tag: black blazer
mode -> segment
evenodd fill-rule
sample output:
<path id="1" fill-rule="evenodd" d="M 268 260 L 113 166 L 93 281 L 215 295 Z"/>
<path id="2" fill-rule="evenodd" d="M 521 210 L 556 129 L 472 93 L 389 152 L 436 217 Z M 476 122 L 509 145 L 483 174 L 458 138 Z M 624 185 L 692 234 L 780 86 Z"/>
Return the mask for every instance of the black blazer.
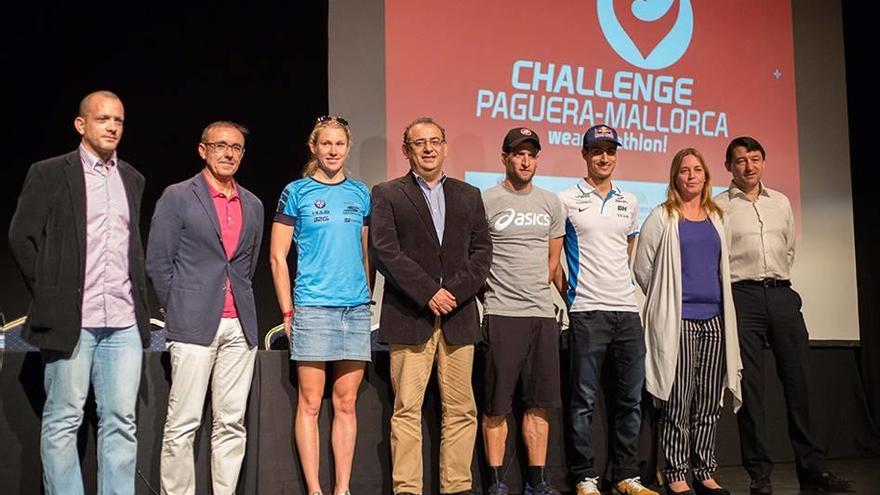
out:
<path id="1" fill-rule="evenodd" d="M 73 351 L 80 336 L 82 320 L 82 296 L 85 268 L 86 238 L 86 211 L 85 180 L 78 149 L 70 153 L 35 163 L 29 168 L 9 230 L 9 242 L 12 254 L 23 276 L 32 300 L 23 334 L 27 341 L 42 349 L 68 353 Z M 130 232 L 128 249 L 129 269 L 137 325 L 144 345 L 148 345 L 150 328 L 144 267 L 144 254 L 139 227 L 141 199 L 144 187 L 144 177 L 128 163 L 118 160 L 118 168 L 126 193 L 129 210 Z"/>
<path id="2" fill-rule="evenodd" d="M 480 337 L 478 312 L 475 296 L 484 283 L 491 265 L 492 249 L 483 203 L 478 189 L 459 180 L 447 178 L 443 184 L 446 208 L 443 245 L 438 241 L 432 218 L 421 190 L 412 173 L 375 186 L 372 191 L 372 208 L 370 224 L 370 250 L 372 262 L 385 278 L 385 282 L 379 334 L 380 341 L 393 344 L 417 345 L 426 342 L 432 335 L 435 317 L 426 304 L 441 286 L 457 297 L 458 305 L 454 311 L 442 317 L 442 330 L 447 343 L 456 345 L 476 343 Z"/>

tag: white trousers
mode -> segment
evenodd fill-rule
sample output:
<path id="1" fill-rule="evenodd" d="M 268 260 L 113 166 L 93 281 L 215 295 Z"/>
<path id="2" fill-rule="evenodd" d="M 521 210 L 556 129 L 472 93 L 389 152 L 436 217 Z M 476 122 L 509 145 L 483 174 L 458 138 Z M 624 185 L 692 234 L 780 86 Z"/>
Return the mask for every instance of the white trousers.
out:
<path id="1" fill-rule="evenodd" d="M 238 480 L 246 445 L 246 433 L 244 422 L 247 401 L 251 385 L 256 354 L 256 345 L 250 348 L 237 318 L 223 318 L 212 343 L 208 346 L 176 342 L 170 344 L 172 380 L 162 444 L 160 470 L 162 494 L 171 495 L 195 495 L 195 481 L 193 444 L 195 435 L 201 424 L 206 393 L 210 383 L 212 408 L 211 463 L 213 493 L 217 495 L 234 494 Z"/>

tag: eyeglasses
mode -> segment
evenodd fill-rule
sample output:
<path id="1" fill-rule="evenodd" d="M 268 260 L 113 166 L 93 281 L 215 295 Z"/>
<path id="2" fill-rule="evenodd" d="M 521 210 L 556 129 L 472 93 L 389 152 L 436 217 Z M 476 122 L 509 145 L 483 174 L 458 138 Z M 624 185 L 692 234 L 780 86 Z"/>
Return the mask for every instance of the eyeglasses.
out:
<path id="1" fill-rule="evenodd" d="M 232 151 L 233 155 L 241 155 L 245 151 L 244 147 L 238 144 L 233 144 L 231 145 L 225 142 L 221 141 L 219 142 L 203 142 L 203 144 L 210 148 L 214 152 L 220 154 L 225 153 L 228 149 Z"/>
<path id="2" fill-rule="evenodd" d="M 337 116 L 329 115 L 324 115 L 326 116 L 321 116 L 316 119 L 316 123 L 318 124 L 335 121 L 339 123 L 345 127 L 349 127 L 349 122 L 345 119 L 341 117 Z"/>
<path id="3" fill-rule="evenodd" d="M 444 139 L 434 137 L 430 139 L 419 139 L 407 141 L 407 143 L 414 148 L 419 149 L 423 149 L 429 144 L 434 148 L 438 147 L 446 142 Z"/>

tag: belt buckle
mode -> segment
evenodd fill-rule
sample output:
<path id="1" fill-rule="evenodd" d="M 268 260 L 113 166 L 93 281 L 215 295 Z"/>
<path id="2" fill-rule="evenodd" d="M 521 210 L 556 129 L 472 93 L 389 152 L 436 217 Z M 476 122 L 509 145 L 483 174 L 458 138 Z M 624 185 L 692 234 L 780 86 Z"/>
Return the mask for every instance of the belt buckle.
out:
<path id="1" fill-rule="evenodd" d="M 779 282 L 775 279 L 771 278 L 765 278 L 767 279 L 762 279 L 761 284 L 766 288 L 772 288 L 777 287 L 778 283 Z"/>

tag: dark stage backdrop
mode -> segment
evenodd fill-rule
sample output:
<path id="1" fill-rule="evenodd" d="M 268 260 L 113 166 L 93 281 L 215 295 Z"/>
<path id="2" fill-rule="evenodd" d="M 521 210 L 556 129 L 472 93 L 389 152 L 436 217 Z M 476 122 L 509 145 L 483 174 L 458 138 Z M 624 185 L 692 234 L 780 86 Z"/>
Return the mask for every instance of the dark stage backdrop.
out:
<path id="1" fill-rule="evenodd" d="M 843 11 L 846 58 L 851 164 L 853 187 L 853 204 L 860 324 L 862 378 L 873 416 L 874 424 L 880 426 L 880 218 L 877 195 L 877 185 L 880 181 L 877 141 L 879 131 L 876 74 L 875 70 L 877 43 L 876 27 L 871 6 L 858 2 L 843 2 Z"/>
<path id="2" fill-rule="evenodd" d="M 85 2 L 53 7 L 42 2 L 18 3 L 14 14 L 9 12 L 0 35 L 0 66 L 3 72 L 2 93 L 3 176 L 0 199 L 0 308 L 9 320 L 26 313 L 28 301 L 23 282 L 10 256 L 6 236 L 21 185 L 30 163 L 74 149 L 80 140 L 73 127 L 79 100 L 90 91 L 107 88 L 119 94 L 125 104 L 126 124 L 118 155 L 136 166 L 147 178 L 142 214 L 142 232 L 147 233 L 154 204 L 166 186 L 194 175 L 202 167 L 196 149 L 202 127 L 214 120 L 234 120 L 252 131 L 237 179 L 264 202 L 267 222 L 260 264 L 254 283 L 261 327 L 268 328 L 280 320 L 268 267 L 268 230 L 279 194 L 285 185 L 298 176 L 308 153 L 304 142 L 316 117 L 327 113 L 327 4 L 320 1 L 279 4 L 287 6 L 222 8 L 216 5 L 200 8 L 180 3 L 171 11 L 146 3 L 114 9 Z"/>

